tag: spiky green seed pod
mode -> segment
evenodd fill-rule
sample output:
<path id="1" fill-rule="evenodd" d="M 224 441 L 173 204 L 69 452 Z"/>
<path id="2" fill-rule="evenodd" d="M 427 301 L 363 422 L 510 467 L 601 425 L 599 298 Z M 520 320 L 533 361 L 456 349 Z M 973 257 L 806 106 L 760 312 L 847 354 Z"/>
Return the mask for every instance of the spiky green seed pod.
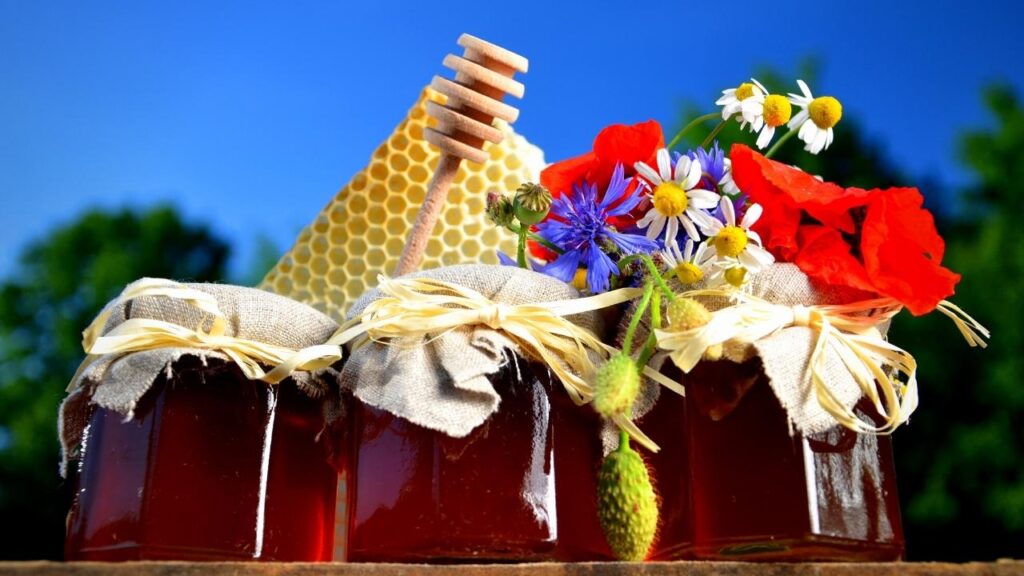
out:
<path id="1" fill-rule="evenodd" d="M 711 314 L 703 304 L 691 298 L 676 298 L 669 303 L 666 313 L 668 321 L 668 329 L 673 331 L 680 332 L 706 325 L 711 319 Z"/>
<path id="2" fill-rule="evenodd" d="M 599 472 L 598 493 L 598 513 L 605 538 L 616 557 L 624 561 L 644 561 L 655 538 L 658 521 L 658 505 L 647 467 L 640 455 L 631 449 L 626 441 L 606 457 Z"/>
<path id="3" fill-rule="evenodd" d="M 620 352 L 612 356 L 599 370 L 596 377 L 595 389 L 593 403 L 595 410 L 604 417 L 609 418 L 615 415 L 629 412 L 639 392 L 640 384 L 640 375 L 635 361 L 628 355 Z"/>
<path id="4" fill-rule="evenodd" d="M 524 225 L 531 226 L 540 222 L 548 215 L 552 201 L 551 193 L 542 185 L 527 182 L 518 187 L 513 201 L 513 205 L 516 218 Z"/>

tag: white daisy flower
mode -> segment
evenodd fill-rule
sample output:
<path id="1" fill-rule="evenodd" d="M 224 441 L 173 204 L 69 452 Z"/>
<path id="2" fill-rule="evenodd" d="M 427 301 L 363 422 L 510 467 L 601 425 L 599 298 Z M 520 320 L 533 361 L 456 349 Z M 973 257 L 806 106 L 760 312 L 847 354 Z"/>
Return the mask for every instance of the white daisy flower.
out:
<path id="1" fill-rule="evenodd" d="M 798 137 L 806 144 L 805 150 L 813 154 L 817 154 L 831 145 L 834 136 L 833 128 L 840 120 L 842 116 L 842 105 L 836 98 L 829 96 L 815 98 L 804 81 L 797 79 L 802 95 L 789 93 L 789 99 L 792 104 L 803 108 L 789 121 L 788 126 L 791 130 L 799 128 Z"/>
<path id="2" fill-rule="evenodd" d="M 707 244 L 703 242 L 698 244 L 694 251 L 695 242 L 689 237 L 686 241 L 684 250 L 681 252 L 675 239 L 668 241 L 666 249 L 659 252 L 669 271 L 673 272 L 683 285 L 690 285 L 701 281 L 704 275 L 702 267 L 711 256 L 707 249 Z"/>
<path id="3" fill-rule="evenodd" d="M 792 112 L 792 107 L 790 102 L 783 96 L 775 94 L 771 94 L 759 99 L 752 98 L 743 102 L 741 108 L 744 124 L 750 123 L 752 132 L 759 133 L 756 144 L 759 149 L 763 149 L 769 145 L 775 133 L 776 128 L 784 125 L 791 120 Z"/>
<path id="4" fill-rule="evenodd" d="M 750 228 L 760 217 L 763 211 L 759 204 L 751 204 L 747 209 L 741 222 L 737 226 L 735 211 L 732 200 L 723 196 L 720 202 L 720 209 L 725 219 L 724 223 L 715 218 L 707 218 L 701 222 L 701 230 L 708 238 L 708 251 L 720 260 L 736 259 L 737 263 L 749 272 L 756 272 L 772 264 L 775 258 L 763 248 L 760 236 Z"/>
<path id="5" fill-rule="evenodd" d="M 710 271 L 706 284 L 708 288 L 717 288 L 727 284 L 736 288 L 740 288 L 749 283 L 752 275 L 744 265 L 736 258 L 721 258 L 715 262 Z"/>
<path id="6" fill-rule="evenodd" d="M 727 89 L 722 92 L 723 95 L 716 101 L 716 105 L 723 106 L 722 113 L 723 120 L 727 120 L 734 115 L 740 112 L 742 107 L 742 103 L 750 99 L 762 99 L 769 93 L 760 82 L 753 78 L 751 78 L 752 83 L 743 82 L 736 88 Z"/>
<path id="7" fill-rule="evenodd" d="M 657 171 L 641 161 L 635 163 L 634 167 L 650 191 L 651 208 L 637 223 L 638 227 L 647 229 L 646 236 L 650 239 L 656 239 L 664 230 L 666 239 L 675 239 L 681 224 L 689 237 L 697 239 L 698 233 L 693 221 L 700 222 L 709 216 L 701 211 L 716 207 L 719 195 L 710 191 L 696 188 L 702 177 L 702 169 L 699 161 L 691 159 L 687 156 L 681 156 L 673 167 L 669 151 L 663 148 L 657 152 Z"/>

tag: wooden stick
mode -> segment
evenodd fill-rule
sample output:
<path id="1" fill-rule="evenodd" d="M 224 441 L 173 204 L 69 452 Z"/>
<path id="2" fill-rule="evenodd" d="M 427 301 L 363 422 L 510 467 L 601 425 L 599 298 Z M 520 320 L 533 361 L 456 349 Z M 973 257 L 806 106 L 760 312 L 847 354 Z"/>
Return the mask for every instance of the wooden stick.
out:
<path id="1" fill-rule="evenodd" d="M 502 139 L 502 133 L 491 125 L 496 118 L 512 123 L 518 118 L 518 109 L 501 101 L 506 93 L 522 98 L 525 90 L 522 84 L 512 78 L 516 71 L 526 73 L 529 61 L 519 55 L 464 33 L 457 42 L 465 50 L 462 57 L 449 54 L 444 61 L 445 66 L 457 72 L 454 81 L 438 76 L 434 77 L 431 87 L 448 97 L 445 106 L 432 101 L 427 104 L 428 114 L 437 120 L 437 128 L 426 128 L 424 138 L 441 150 L 439 162 L 395 272 L 396 277 L 415 271 L 422 259 L 425 249 L 446 202 L 448 192 L 463 158 L 479 164 L 485 162 L 489 156 L 482 149 L 484 142 L 499 143 Z"/>

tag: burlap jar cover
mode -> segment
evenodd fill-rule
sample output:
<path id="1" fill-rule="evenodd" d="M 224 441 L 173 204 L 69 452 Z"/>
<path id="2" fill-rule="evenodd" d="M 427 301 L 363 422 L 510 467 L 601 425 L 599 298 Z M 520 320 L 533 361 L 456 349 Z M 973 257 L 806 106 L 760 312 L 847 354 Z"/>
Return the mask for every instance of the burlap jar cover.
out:
<path id="1" fill-rule="evenodd" d="M 577 403 L 589 401 L 593 392 L 588 383 L 607 348 L 599 339 L 601 317 L 595 310 L 627 300 L 629 294 L 617 294 L 613 303 L 581 299 L 576 289 L 559 280 L 521 268 L 485 265 L 456 265 L 411 274 L 395 280 L 382 279 L 382 285 L 359 298 L 348 314 L 352 328 L 339 339 L 353 342 L 339 381 L 361 401 L 421 426 L 459 439 L 468 435 L 498 410 L 501 398 L 488 378 L 518 356 L 547 365 Z"/>
<path id="2" fill-rule="evenodd" d="M 769 383 L 787 416 L 791 432 L 809 435 L 826 431 L 842 423 L 850 427 L 859 426 L 847 418 L 837 419 L 837 414 L 853 414 L 854 406 L 866 395 L 863 386 L 857 382 L 852 371 L 849 351 L 840 350 L 840 343 L 827 335 L 843 333 L 832 326 L 823 338 L 821 323 L 808 318 L 836 306 L 863 302 L 862 311 L 852 313 L 872 318 L 862 328 L 870 339 L 882 346 L 890 323 L 889 318 L 899 309 L 886 302 L 874 299 L 862 292 L 814 283 L 792 263 L 778 263 L 752 276 L 751 281 L 735 294 L 750 295 L 750 301 L 727 295 L 729 291 L 708 291 L 704 282 L 684 287 L 675 279 L 670 285 L 677 294 L 690 294 L 713 312 L 748 303 L 755 303 L 759 309 L 745 317 L 753 316 L 764 325 L 755 339 L 730 340 L 723 343 L 721 359 L 738 363 L 758 358 Z M 916 383 L 913 379 L 898 390 L 898 410 L 890 410 L 894 425 L 903 422 L 917 404 Z M 653 407 L 660 393 L 660 386 L 647 381 L 633 417 L 639 418 Z M 823 399 L 812 379 L 815 373 L 827 389 L 829 398 Z M 891 347 L 901 361 L 913 359 L 897 348 Z M 657 363 L 672 361 L 665 352 L 654 356 Z M 640 328 L 641 342 L 650 328 L 645 319 Z M 875 406 L 885 408 L 884 399 L 879 399 Z M 812 357 L 816 360 L 815 370 L 811 371 Z M 620 328 L 620 337 L 625 331 L 624 323 Z M 830 411 L 825 403 L 835 403 Z M 873 301 L 879 308 L 870 308 Z M 730 315 L 728 322 L 737 319 Z"/>
<path id="3" fill-rule="evenodd" d="M 117 299 L 108 304 L 85 333 L 83 343 L 89 354 L 68 387 L 69 395 L 61 405 L 58 425 L 62 448 L 61 471 L 64 475 L 69 457 L 73 457 L 95 406 L 114 411 L 130 419 L 136 406 L 161 375 L 173 376 L 177 362 L 186 357 L 196 357 L 205 365 L 235 363 L 249 379 L 276 383 L 289 377 L 310 398 L 322 398 L 330 393 L 337 374 L 332 365 L 341 358 L 339 346 L 324 345 L 339 327 L 333 320 L 309 306 L 258 289 L 216 284 L 182 284 L 167 280 L 146 278 L 130 284 Z M 336 393 L 324 398 L 328 422 L 342 416 Z"/>

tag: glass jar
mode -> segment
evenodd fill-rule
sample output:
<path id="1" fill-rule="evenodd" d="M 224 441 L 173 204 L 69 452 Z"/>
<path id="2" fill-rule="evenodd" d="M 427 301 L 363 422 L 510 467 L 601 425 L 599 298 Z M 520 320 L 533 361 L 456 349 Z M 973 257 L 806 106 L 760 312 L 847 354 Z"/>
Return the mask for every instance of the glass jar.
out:
<path id="1" fill-rule="evenodd" d="M 552 377 L 544 366 L 516 359 L 489 378 L 502 400 L 497 411 L 465 438 L 456 438 L 418 426 L 390 413 L 361 404 L 354 410 L 349 543 L 350 561 L 398 562 L 505 561 L 551 560 L 559 531 L 556 507 L 552 402 Z"/>
<path id="2" fill-rule="evenodd" d="M 686 556 L 702 559 L 733 560 L 798 560 L 887 561 L 901 559 L 904 546 L 890 437 L 856 433 L 840 426 L 821 434 L 806 436 L 791 432 L 786 415 L 761 368 L 759 359 L 742 364 L 727 362 L 701 362 L 684 380 L 687 389 L 686 418 L 677 422 L 688 444 L 693 510 L 693 544 Z M 857 406 L 863 418 L 870 418 L 870 405 Z M 658 477 L 666 473 L 663 468 L 655 470 Z"/>
<path id="3" fill-rule="evenodd" d="M 276 385 L 246 379 L 232 363 L 206 368 L 193 356 L 176 361 L 172 377 L 160 376 L 139 402 L 132 417 L 97 407 L 84 434 L 78 471 L 78 486 L 69 515 L 65 551 L 67 560 L 234 560 L 331 561 L 333 553 L 335 500 L 338 475 L 317 437 L 325 427 L 323 401 L 308 398 L 290 378 Z"/>

